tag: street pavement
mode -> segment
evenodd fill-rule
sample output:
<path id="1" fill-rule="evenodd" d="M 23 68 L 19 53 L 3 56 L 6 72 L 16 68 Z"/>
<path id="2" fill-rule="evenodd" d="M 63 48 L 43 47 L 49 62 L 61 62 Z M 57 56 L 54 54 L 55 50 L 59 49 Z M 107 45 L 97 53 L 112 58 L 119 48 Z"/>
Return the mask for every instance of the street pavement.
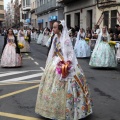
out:
<path id="1" fill-rule="evenodd" d="M 38 88 L 39 86 L 40 79 L 44 70 L 45 65 L 47 57 L 47 48 L 36 44 L 36 41 L 32 41 L 31 44 L 31 53 L 26 54 L 25 52 L 23 55 L 23 66 L 19 68 L 0 68 L 0 120 L 49 120 L 40 116 L 35 113 L 35 106 Z M 96 69 L 90 68 L 89 63 L 89 59 L 80 59 L 78 60 L 85 74 L 90 88 L 92 100 L 93 100 L 93 114 L 90 116 L 82 120 L 120 120 L 120 65 L 115 69 Z M 3 37 L 0 37 L 0 54 L 2 49 L 3 43 Z"/>

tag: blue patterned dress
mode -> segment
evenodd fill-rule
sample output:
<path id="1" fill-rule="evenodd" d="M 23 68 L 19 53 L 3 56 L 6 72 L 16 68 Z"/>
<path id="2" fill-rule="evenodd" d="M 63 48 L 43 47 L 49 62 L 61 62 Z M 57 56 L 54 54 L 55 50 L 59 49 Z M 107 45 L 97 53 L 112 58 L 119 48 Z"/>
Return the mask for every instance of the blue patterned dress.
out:
<path id="1" fill-rule="evenodd" d="M 109 45 L 108 41 L 109 41 L 107 37 L 106 36 L 102 37 L 104 36 L 101 36 L 101 40 L 99 44 L 98 42 L 98 45 L 95 46 L 95 49 L 94 49 L 92 54 L 91 57 L 89 65 L 93 67 L 116 67 L 117 65 L 115 54 L 115 48 L 114 47 Z"/>
<path id="2" fill-rule="evenodd" d="M 77 59 L 78 58 L 90 57 L 91 52 L 90 47 L 87 42 L 86 42 L 84 38 L 86 36 L 82 35 L 79 35 L 79 40 L 76 41 L 74 49 Z"/>

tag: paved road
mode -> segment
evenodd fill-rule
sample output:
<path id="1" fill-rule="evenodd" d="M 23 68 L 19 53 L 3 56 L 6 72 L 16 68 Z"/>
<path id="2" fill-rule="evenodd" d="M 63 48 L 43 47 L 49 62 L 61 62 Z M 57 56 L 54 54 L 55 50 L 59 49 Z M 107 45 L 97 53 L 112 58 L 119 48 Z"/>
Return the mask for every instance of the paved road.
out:
<path id="1" fill-rule="evenodd" d="M 23 54 L 23 67 L 19 68 L 10 68 L 12 69 L 4 68 L 0 68 L 0 96 L 1 94 L 0 103 L 0 120 L 22 120 L 20 119 L 27 120 L 47 120 L 34 113 L 34 111 L 37 93 L 40 80 L 40 78 L 44 70 L 45 63 L 47 56 L 46 57 L 47 52 L 47 48 L 37 45 L 35 41 L 32 41 L 31 46 L 31 53 L 25 54 Z M 89 64 L 89 59 L 79 59 L 79 62 L 84 71 L 91 90 L 91 94 L 93 101 L 94 106 L 93 107 L 93 114 L 85 119 L 83 120 L 119 120 L 120 114 L 120 65 L 115 69 L 114 70 L 110 69 L 93 69 L 89 67 L 88 62 Z M 3 38 L 1 36 L 0 38 L 0 53 L 1 51 L 3 42 Z"/>

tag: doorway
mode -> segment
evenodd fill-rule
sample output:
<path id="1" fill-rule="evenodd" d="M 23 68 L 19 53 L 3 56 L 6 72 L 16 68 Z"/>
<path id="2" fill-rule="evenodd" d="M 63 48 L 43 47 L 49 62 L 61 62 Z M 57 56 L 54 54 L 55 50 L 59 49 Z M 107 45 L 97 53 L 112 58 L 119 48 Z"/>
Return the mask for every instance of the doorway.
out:
<path id="1" fill-rule="evenodd" d="M 70 14 L 66 16 L 67 18 L 67 27 L 70 28 L 71 24 L 71 15 Z"/>
<path id="2" fill-rule="evenodd" d="M 75 26 L 79 27 L 80 29 L 80 13 L 75 13 Z"/>
<path id="3" fill-rule="evenodd" d="M 92 18 L 93 14 L 93 11 L 92 10 L 88 10 L 87 13 L 87 19 L 86 23 L 87 21 L 87 25 L 91 30 L 92 28 L 93 18 L 92 20 L 93 16 Z"/>

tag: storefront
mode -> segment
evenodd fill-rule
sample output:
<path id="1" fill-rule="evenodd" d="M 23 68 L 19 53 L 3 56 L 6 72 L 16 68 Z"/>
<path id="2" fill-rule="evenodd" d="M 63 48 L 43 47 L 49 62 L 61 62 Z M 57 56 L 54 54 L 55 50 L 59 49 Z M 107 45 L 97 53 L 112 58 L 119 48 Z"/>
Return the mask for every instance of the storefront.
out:
<path id="1" fill-rule="evenodd" d="M 49 19 L 50 29 L 52 29 L 53 23 L 58 20 L 56 19 L 59 17 L 55 16 L 50 16 Z"/>
<path id="2" fill-rule="evenodd" d="M 43 24 L 44 20 L 43 19 L 39 19 L 38 21 L 38 25 L 39 29 L 43 29 Z"/>

